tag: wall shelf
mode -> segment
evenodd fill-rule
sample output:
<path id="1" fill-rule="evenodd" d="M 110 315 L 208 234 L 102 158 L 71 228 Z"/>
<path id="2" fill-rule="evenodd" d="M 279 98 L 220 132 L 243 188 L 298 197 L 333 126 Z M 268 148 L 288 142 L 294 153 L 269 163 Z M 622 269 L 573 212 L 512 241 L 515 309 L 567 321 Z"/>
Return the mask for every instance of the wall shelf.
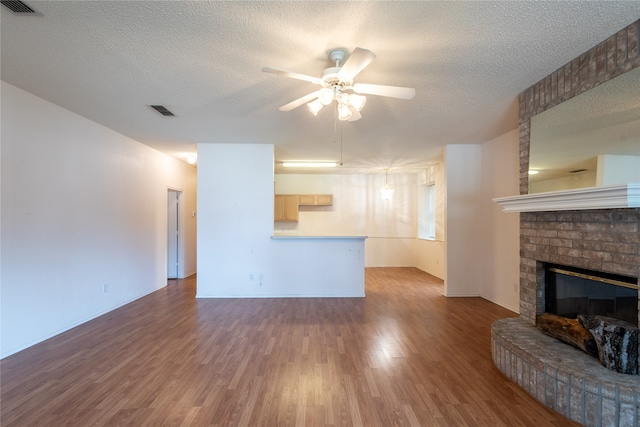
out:
<path id="1" fill-rule="evenodd" d="M 631 183 L 613 186 L 593 187 L 559 191 L 496 198 L 491 199 L 502 207 L 504 212 L 529 212 L 552 211 L 579 210 L 626 208 L 640 207 L 640 183 Z"/>

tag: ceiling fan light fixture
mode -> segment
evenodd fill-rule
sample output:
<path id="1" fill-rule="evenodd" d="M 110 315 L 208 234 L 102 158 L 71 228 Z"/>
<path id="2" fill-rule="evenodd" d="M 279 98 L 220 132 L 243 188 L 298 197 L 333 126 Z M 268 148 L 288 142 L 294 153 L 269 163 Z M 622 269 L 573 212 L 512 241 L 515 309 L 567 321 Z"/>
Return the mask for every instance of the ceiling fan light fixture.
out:
<path id="1" fill-rule="evenodd" d="M 354 94 L 350 94 L 349 97 L 349 102 L 357 111 L 361 111 L 364 106 L 365 106 L 366 102 L 366 97 L 361 95 Z"/>
<path id="2" fill-rule="evenodd" d="M 334 67 L 324 69 L 320 78 L 271 67 L 263 67 L 262 71 L 300 80 L 306 81 L 322 86 L 319 90 L 308 94 L 280 107 L 279 111 L 290 111 L 306 103 L 312 114 L 316 115 L 321 107 L 317 106 L 316 99 L 323 105 L 329 105 L 336 101 L 339 120 L 357 121 L 362 118 L 360 113 L 366 102 L 366 98 L 363 94 L 405 99 L 412 99 L 415 95 L 415 88 L 402 87 L 363 83 L 354 83 L 354 78 L 377 57 L 373 52 L 367 49 L 356 47 L 349 56 L 344 49 L 334 49 L 329 52 L 329 58 L 335 63 Z"/>
<path id="3" fill-rule="evenodd" d="M 324 88 L 319 91 L 318 100 L 324 105 L 330 105 L 334 98 L 334 93 L 332 89 L 328 88 Z"/>
<path id="4" fill-rule="evenodd" d="M 352 116 L 347 120 L 351 122 L 352 122 L 360 120 L 362 117 L 362 116 L 359 111 L 355 109 L 352 105 L 349 105 L 349 109 L 351 110 L 352 114 Z"/>
<path id="5" fill-rule="evenodd" d="M 353 114 L 350 109 L 348 105 L 349 104 L 340 103 L 338 109 L 338 118 L 343 121 L 345 120 L 349 120 Z"/>
<path id="6" fill-rule="evenodd" d="M 307 106 L 310 112 L 315 116 L 317 116 L 318 112 L 322 109 L 324 105 L 319 99 L 315 99 L 314 101 L 307 103 Z"/>

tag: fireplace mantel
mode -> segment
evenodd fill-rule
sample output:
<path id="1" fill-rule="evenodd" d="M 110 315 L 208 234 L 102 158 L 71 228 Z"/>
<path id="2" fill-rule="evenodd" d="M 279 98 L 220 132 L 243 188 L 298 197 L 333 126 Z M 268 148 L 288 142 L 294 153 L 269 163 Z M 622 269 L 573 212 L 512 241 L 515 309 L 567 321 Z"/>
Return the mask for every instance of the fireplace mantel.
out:
<path id="1" fill-rule="evenodd" d="M 514 196 L 491 199 L 502 206 L 504 212 L 529 212 L 552 211 L 581 210 L 627 208 L 640 207 L 640 183 L 631 183 L 621 185 L 584 188 Z"/>

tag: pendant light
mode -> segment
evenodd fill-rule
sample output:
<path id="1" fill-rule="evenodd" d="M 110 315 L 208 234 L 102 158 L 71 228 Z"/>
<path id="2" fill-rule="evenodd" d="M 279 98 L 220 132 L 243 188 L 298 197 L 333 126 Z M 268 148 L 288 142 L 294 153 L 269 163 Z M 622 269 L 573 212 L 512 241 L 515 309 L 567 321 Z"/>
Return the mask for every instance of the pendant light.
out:
<path id="1" fill-rule="evenodd" d="M 389 201 L 393 199 L 394 189 L 393 187 L 388 184 L 388 169 L 389 168 L 385 169 L 385 184 L 382 188 L 381 191 L 381 195 L 383 200 L 389 200 Z"/>

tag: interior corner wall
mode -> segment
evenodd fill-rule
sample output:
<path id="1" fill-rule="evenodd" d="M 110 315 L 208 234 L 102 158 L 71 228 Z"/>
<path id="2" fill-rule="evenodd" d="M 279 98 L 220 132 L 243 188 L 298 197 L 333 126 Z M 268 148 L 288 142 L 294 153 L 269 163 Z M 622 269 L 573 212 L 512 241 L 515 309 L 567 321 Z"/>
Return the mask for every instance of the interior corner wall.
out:
<path id="1" fill-rule="evenodd" d="M 500 206 L 491 199 L 519 194 L 519 133 L 517 128 L 497 138 L 482 144 L 482 167 L 480 208 L 481 212 L 480 243 L 482 247 L 481 255 L 480 284 L 480 295 L 484 298 L 517 313 L 519 309 L 519 278 L 520 274 L 519 257 L 519 213 L 504 213 Z"/>
<path id="2" fill-rule="evenodd" d="M 196 251 L 197 245 L 197 172 L 196 168 L 187 165 L 186 167 L 180 162 L 176 162 L 172 159 L 168 159 L 175 169 L 173 181 L 179 183 L 179 187 L 171 187 L 182 192 L 182 221 L 183 241 L 178 244 L 182 246 L 182 278 L 188 277 L 197 273 L 197 255 Z M 173 168 L 168 168 L 167 172 L 171 170 Z"/>
<path id="3" fill-rule="evenodd" d="M 1 338 L 0 357 L 5 357 L 145 295 L 166 285 L 167 207 L 167 188 L 182 189 L 187 210 L 195 209 L 195 168 L 2 81 L 1 94 L 1 253 L 0 258 Z M 187 217 L 185 221 L 184 270 L 195 272 L 195 218 Z"/>
<path id="4" fill-rule="evenodd" d="M 480 282 L 479 278 L 482 267 L 480 259 L 482 253 L 481 228 L 485 225 L 480 221 L 481 179 L 481 171 L 482 149 L 480 144 L 461 144 L 459 145 L 446 145 L 444 152 L 444 170 L 445 192 L 444 200 L 445 222 L 444 242 L 445 250 L 445 266 L 444 295 L 449 297 L 460 296 L 479 296 L 481 292 Z"/>
<path id="5" fill-rule="evenodd" d="M 445 243 L 441 240 L 432 240 L 416 239 L 414 245 L 415 258 L 416 260 L 415 267 L 425 272 L 442 280 L 446 279 L 445 270 Z"/>

